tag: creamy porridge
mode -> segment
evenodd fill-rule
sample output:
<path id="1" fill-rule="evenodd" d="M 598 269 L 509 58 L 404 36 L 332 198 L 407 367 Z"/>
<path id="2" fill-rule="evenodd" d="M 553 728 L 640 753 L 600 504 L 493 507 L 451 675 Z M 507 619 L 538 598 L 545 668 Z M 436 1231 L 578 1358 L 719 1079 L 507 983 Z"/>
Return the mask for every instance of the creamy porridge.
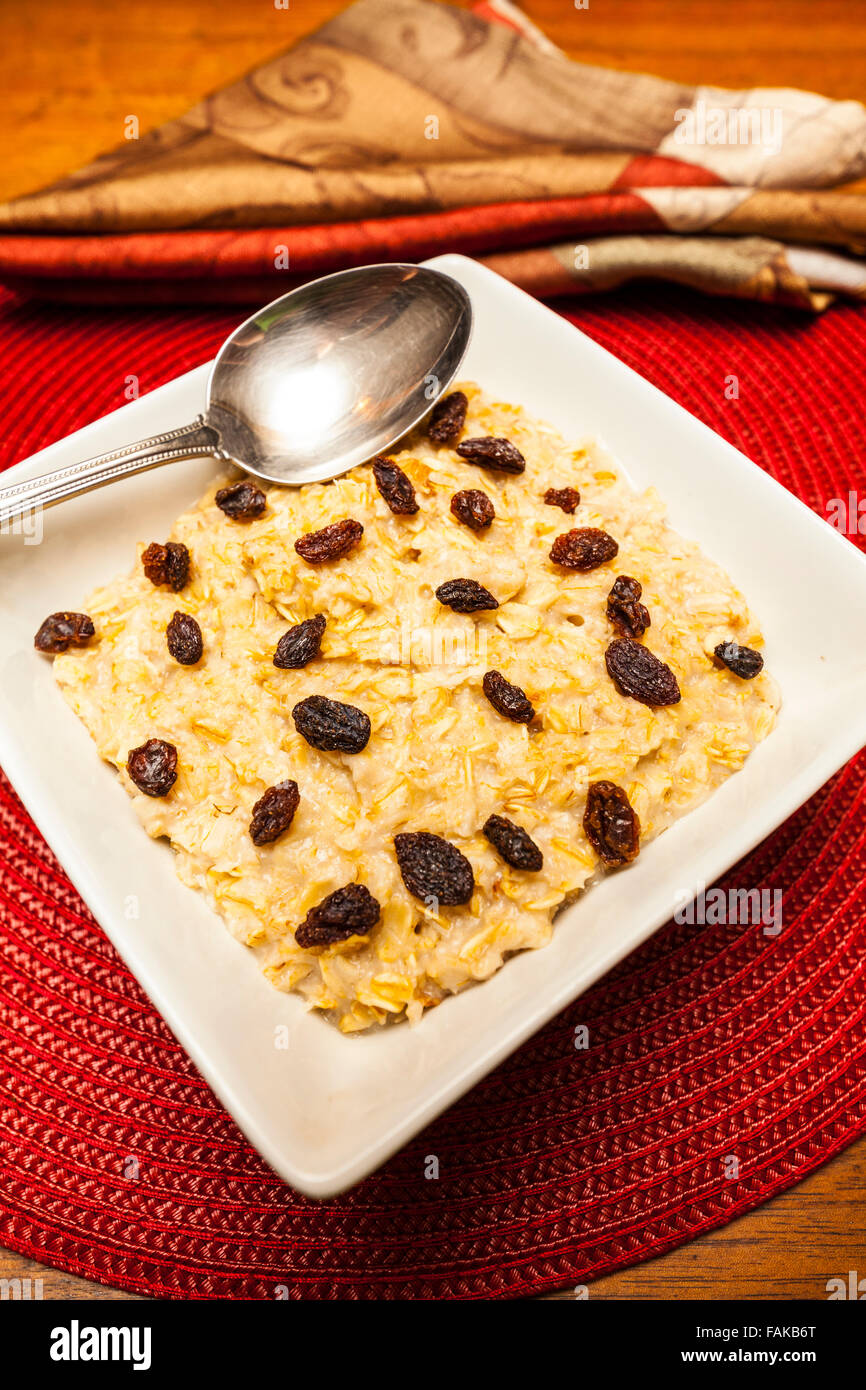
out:
<path id="1" fill-rule="evenodd" d="M 551 428 L 465 384 L 469 412 L 463 424 L 460 396 L 440 410 L 442 443 L 419 429 L 377 469 L 365 464 L 332 483 L 258 490 L 225 478 L 175 523 L 169 548 L 151 545 L 129 575 L 94 593 L 84 606 L 93 627 L 43 637 L 63 692 L 126 785 L 148 834 L 170 838 L 181 879 L 207 895 L 235 937 L 252 949 L 275 987 L 298 992 L 348 1033 L 409 1016 L 496 971 L 510 953 L 549 942 L 555 913 L 597 874 L 617 867 L 736 771 L 773 726 L 780 697 L 756 650 L 763 639 L 745 600 L 723 571 L 665 525 L 663 504 L 652 489 L 636 494 L 593 443 L 572 448 Z"/>

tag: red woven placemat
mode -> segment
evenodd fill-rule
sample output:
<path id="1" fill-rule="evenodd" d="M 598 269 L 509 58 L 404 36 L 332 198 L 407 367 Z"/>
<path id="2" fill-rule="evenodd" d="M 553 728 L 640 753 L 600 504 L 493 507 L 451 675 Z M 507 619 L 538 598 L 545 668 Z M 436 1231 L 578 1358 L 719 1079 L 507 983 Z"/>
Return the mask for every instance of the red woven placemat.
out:
<path id="1" fill-rule="evenodd" d="M 278 1180 L 244 1141 L 90 917 L 7 784 L 0 784 L 0 1243 L 67 1270 L 134 1290 L 172 1297 L 295 1297 L 453 1297 L 514 1295 L 581 1282 L 666 1250 L 754 1206 L 810 1171 L 866 1129 L 866 1045 L 863 940 L 866 918 L 865 755 L 861 755 L 723 881 L 724 886 L 778 888 L 784 893 L 784 929 L 775 939 L 750 926 L 667 925 L 381 1170 L 348 1195 L 322 1204 L 302 1198 Z M 579 325 L 743 449 L 819 512 L 860 483 L 858 408 L 866 394 L 866 314 L 843 306 L 814 321 L 791 313 L 644 289 L 578 304 L 573 316 Z M 129 374 L 147 391 L 212 355 L 235 316 L 215 313 L 90 313 L 24 305 L 0 300 L 2 463 L 10 463 L 123 403 Z M 588 1023 L 592 1048 L 574 1051 L 576 1023 Z M 439 1156 L 439 1181 L 424 1180 L 424 1159 Z M 739 399 L 726 399 L 726 378 L 738 377 Z M 739 1177 L 725 1176 L 730 1154 L 739 1160 Z"/>

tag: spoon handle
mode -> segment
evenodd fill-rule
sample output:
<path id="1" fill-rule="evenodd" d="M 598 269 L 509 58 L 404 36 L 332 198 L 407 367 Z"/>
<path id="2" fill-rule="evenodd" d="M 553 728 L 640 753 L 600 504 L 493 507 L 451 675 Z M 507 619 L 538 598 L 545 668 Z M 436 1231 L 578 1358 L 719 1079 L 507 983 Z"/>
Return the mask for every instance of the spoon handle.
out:
<path id="1" fill-rule="evenodd" d="M 222 456 L 217 433 L 200 417 L 193 423 L 30 479 L 0 488 L 0 526 L 40 509 L 130 475 L 153 468 L 174 460 L 196 456 Z"/>

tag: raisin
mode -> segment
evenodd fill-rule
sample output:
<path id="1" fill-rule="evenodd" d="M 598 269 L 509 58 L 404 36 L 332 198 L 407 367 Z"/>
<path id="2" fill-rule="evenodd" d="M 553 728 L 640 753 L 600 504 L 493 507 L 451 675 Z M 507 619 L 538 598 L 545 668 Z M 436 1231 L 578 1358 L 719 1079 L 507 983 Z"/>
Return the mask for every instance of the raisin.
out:
<path id="1" fill-rule="evenodd" d="M 628 576 L 621 575 L 616 578 L 608 596 L 607 605 L 607 618 L 622 636 L 629 636 L 636 639 L 641 637 L 652 623 L 648 609 L 638 601 L 642 593 L 642 586 L 638 581 Z"/>
<path id="2" fill-rule="evenodd" d="M 464 427 L 468 406 L 467 396 L 462 391 L 455 391 L 441 399 L 434 407 L 429 418 L 427 429 L 428 437 L 436 443 L 443 444 L 452 444 L 458 439 Z"/>
<path id="3" fill-rule="evenodd" d="M 381 914 L 380 904 L 364 885 L 352 883 L 329 894 L 316 906 L 309 911 L 304 921 L 296 928 L 295 937 L 298 945 L 305 949 L 317 946 L 326 946 L 343 941 L 353 936 L 366 936 L 378 922 Z"/>
<path id="4" fill-rule="evenodd" d="M 342 557 L 358 544 L 363 533 L 363 526 L 354 519 L 345 519 L 329 525 L 317 531 L 306 533 L 297 540 L 294 547 L 297 553 L 310 564 L 318 564 Z"/>
<path id="5" fill-rule="evenodd" d="M 166 628 L 167 645 L 170 655 L 181 665 L 194 665 L 201 659 L 203 652 L 203 639 L 199 624 L 192 616 L 176 610 Z"/>
<path id="6" fill-rule="evenodd" d="M 319 654 L 322 639 L 326 626 L 326 619 L 324 615 L 318 614 L 290 628 L 279 640 L 273 659 L 273 664 L 280 669 L 299 669 L 304 667 Z"/>
<path id="7" fill-rule="evenodd" d="M 403 882 L 410 893 L 422 900 L 433 898 L 441 905 L 456 905 L 468 902 L 474 890 L 474 875 L 470 862 L 455 846 L 438 835 L 422 831 L 397 834 L 394 838 L 396 854 Z"/>
<path id="8" fill-rule="evenodd" d="M 538 846 L 524 829 L 501 815 L 491 815 L 484 824 L 482 832 L 504 860 L 514 868 L 532 872 L 541 870 L 543 863 L 543 854 Z"/>
<path id="9" fill-rule="evenodd" d="M 491 705 L 502 715 L 518 723 L 529 723 L 534 717 L 534 708 L 522 689 L 508 681 L 501 673 L 495 670 L 491 670 L 485 673 L 482 682 L 483 691 Z"/>
<path id="10" fill-rule="evenodd" d="M 580 502 L 580 492 L 572 487 L 568 487 L 561 489 L 549 488 L 544 495 L 544 501 L 547 505 L 557 507 L 569 514 L 573 514 Z"/>
<path id="11" fill-rule="evenodd" d="M 310 696 L 296 704 L 291 712 L 297 730 L 308 743 L 322 751 L 338 751 L 346 753 L 358 753 L 365 748 L 369 740 L 371 729 L 370 719 L 365 712 L 349 704 L 338 702 L 322 696 Z"/>
<path id="12" fill-rule="evenodd" d="M 459 578 L 444 582 L 434 591 L 439 602 L 457 612 L 465 613 L 498 608 L 498 602 L 484 586 L 472 579 Z"/>
<path id="13" fill-rule="evenodd" d="M 414 515 L 420 510 L 412 482 L 402 469 L 391 459 L 378 455 L 372 462 L 373 474 L 379 491 L 392 513 L 399 515 Z"/>
<path id="14" fill-rule="evenodd" d="M 177 750 L 173 744 L 162 740 L 151 738 L 136 749 L 130 750 L 126 766 L 129 776 L 141 792 L 152 797 L 166 796 L 176 782 L 178 757 Z"/>
<path id="15" fill-rule="evenodd" d="M 583 824 L 588 841 L 607 867 L 618 867 L 635 860 L 640 850 L 640 822 L 623 789 L 609 781 L 599 781 L 589 785 Z"/>
<path id="16" fill-rule="evenodd" d="M 258 846 L 273 842 L 290 827 L 299 804 L 299 789 L 295 780 L 285 780 L 268 788 L 254 806 L 249 831 L 253 843 Z"/>
<path id="17" fill-rule="evenodd" d="M 574 529 L 556 538 L 549 553 L 550 559 L 564 568 L 587 572 L 614 558 L 618 552 L 618 543 L 604 530 L 592 527 Z"/>
<path id="18" fill-rule="evenodd" d="M 260 517 L 266 509 L 267 501 L 265 493 L 249 481 L 240 481 L 217 491 L 215 495 L 215 503 L 229 518 L 239 521 L 249 521 Z"/>
<path id="19" fill-rule="evenodd" d="M 714 649 L 716 664 L 726 667 L 743 680 L 753 679 L 762 671 L 764 663 L 762 655 L 757 651 L 746 646 L 742 646 L 732 641 L 719 643 Z"/>
<path id="20" fill-rule="evenodd" d="M 452 497 L 450 507 L 452 514 L 461 522 L 474 531 L 480 531 L 489 527 L 495 518 L 495 510 L 491 499 L 482 491 L 475 489 L 457 491 Z"/>
<path id="21" fill-rule="evenodd" d="M 498 437 L 486 436 L 466 440 L 457 446 L 456 452 L 464 460 L 488 469 L 513 474 L 521 474 L 526 466 L 524 456 L 509 440 Z"/>
<path id="22" fill-rule="evenodd" d="M 52 655 L 65 652 L 70 645 L 80 647 L 86 645 L 94 635 L 95 631 L 92 619 L 86 614 L 71 612 L 59 612 L 51 615 L 43 621 L 34 638 L 34 646 L 41 652 Z"/>
<path id="23" fill-rule="evenodd" d="M 635 699 L 649 706 L 667 706 L 680 702 L 681 694 L 676 678 L 670 668 L 643 645 L 631 638 L 626 637 L 613 640 L 606 650 L 605 659 L 608 672 L 621 694 Z"/>
<path id="24" fill-rule="evenodd" d="M 182 590 L 188 581 L 190 568 L 190 552 L 184 544 L 170 541 L 164 545 L 154 542 L 148 545 L 142 554 L 141 559 L 145 575 L 154 586 L 166 586 L 176 593 Z"/>

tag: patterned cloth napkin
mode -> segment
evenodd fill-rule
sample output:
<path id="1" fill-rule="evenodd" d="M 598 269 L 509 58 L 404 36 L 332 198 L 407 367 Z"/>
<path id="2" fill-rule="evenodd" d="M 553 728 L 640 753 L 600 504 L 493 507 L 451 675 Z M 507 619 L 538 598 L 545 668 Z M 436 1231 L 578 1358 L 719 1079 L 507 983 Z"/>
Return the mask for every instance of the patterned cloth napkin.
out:
<path id="1" fill-rule="evenodd" d="M 95 302 L 261 302 L 317 273 L 378 260 L 417 259 L 450 249 L 473 253 L 518 285 L 542 296 L 608 289 L 633 278 L 660 277 L 710 292 L 821 309 L 840 295 L 866 300 L 866 188 L 854 182 L 866 175 L 866 108 L 788 88 L 741 91 L 689 85 L 570 62 L 507 0 L 490 0 L 470 11 L 424 0 L 360 0 L 312 35 L 164 126 L 122 146 L 53 186 L 0 206 L 0 281 L 36 294 Z"/>

